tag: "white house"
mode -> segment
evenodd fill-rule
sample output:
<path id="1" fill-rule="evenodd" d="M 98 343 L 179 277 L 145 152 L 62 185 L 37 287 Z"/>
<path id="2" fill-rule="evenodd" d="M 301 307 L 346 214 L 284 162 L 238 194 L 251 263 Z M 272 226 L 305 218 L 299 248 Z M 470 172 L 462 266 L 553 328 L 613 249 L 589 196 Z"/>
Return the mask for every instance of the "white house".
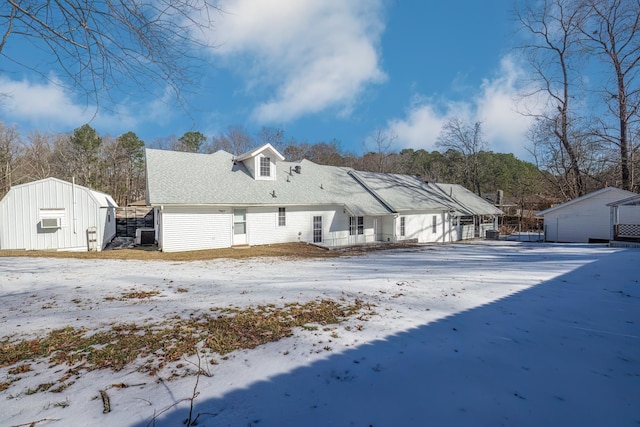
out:
<path id="1" fill-rule="evenodd" d="M 269 143 L 237 157 L 223 151 L 209 154 L 188 153 L 146 149 L 147 203 L 156 209 L 156 238 L 162 251 L 178 251 L 303 241 L 331 247 L 374 242 L 393 242 L 410 239 L 422 242 L 442 242 L 456 240 L 459 235 L 457 218 L 463 215 L 483 215 L 485 210 L 496 216 L 500 211 L 469 192 L 478 204 L 485 203 L 483 213 L 473 213 L 439 187 L 405 175 L 373 174 L 355 171 L 349 168 L 318 165 L 310 161 L 289 162 Z"/>
<path id="2" fill-rule="evenodd" d="M 75 251 L 102 250 L 116 234 L 115 210 L 117 206 L 111 196 L 55 178 L 46 179 L 13 186 L 0 202 L 0 249 L 51 250 L 71 250 Z"/>
<path id="3" fill-rule="evenodd" d="M 635 195 L 635 193 L 612 187 L 607 187 L 536 213 L 536 215 L 544 218 L 545 241 L 571 243 L 605 242 L 609 241 L 611 237 L 611 216 L 609 204 Z"/>

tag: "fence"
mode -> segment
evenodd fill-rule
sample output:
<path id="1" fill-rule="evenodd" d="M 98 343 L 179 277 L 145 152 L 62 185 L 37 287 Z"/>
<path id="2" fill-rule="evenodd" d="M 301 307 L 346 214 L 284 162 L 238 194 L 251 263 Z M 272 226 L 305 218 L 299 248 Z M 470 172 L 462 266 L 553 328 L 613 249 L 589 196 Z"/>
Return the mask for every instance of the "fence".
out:
<path id="1" fill-rule="evenodd" d="M 154 214 L 153 209 L 147 206 L 137 206 L 133 207 L 121 207 L 116 209 L 116 237 L 135 237 L 136 229 L 139 228 L 154 228 Z"/>

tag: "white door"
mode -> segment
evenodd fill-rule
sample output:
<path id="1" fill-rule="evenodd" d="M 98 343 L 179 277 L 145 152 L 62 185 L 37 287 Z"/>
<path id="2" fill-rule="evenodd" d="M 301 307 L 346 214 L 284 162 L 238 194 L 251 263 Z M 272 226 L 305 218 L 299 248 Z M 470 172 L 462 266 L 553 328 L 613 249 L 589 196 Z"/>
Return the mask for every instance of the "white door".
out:
<path id="1" fill-rule="evenodd" d="M 246 209 L 234 209 L 233 214 L 233 245 L 247 245 L 246 224 Z"/>
<path id="2" fill-rule="evenodd" d="M 322 220 L 322 216 L 313 216 L 313 242 L 316 243 L 322 243 L 323 239 Z"/>

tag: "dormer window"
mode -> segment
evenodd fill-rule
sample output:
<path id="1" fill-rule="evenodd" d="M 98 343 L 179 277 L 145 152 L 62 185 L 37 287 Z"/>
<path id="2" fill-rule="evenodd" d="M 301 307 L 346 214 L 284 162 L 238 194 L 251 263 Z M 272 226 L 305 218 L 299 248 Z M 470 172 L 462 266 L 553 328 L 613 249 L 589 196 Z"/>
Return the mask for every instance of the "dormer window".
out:
<path id="1" fill-rule="evenodd" d="M 261 157 L 260 160 L 260 176 L 263 177 L 270 177 L 271 175 L 270 171 L 271 161 L 269 157 Z"/>
<path id="2" fill-rule="evenodd" d="M 276 180 L 276 170 L 278 161 L 283 161 L 284 158 L 271 144 L 267 143 L 262 146 L 241 155 L 235 158 L 235 162 L 242 162 L 248 171 L 255 180 L 265 180 L 272 181 Z"/>

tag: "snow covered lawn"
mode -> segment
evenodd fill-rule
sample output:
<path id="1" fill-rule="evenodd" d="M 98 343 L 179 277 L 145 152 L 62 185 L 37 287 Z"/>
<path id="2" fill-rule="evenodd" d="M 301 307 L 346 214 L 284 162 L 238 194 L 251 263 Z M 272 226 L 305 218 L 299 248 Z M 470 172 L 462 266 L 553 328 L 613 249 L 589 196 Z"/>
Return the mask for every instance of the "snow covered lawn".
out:
<path id="1" fill-rule="evenodd" d="M 640 424 L 640 250 L 581 245 L 555 245 L 506 242 L 477 245 L 444 245 L 374 252 L 355 257 L 302 260 L 263 259 L 180 262 L 57 259 L 43 258 L 0 258 L 0 341 L 39 338 L 52 330 L 67 327 L 86 328 L 88 334 L 120 324 L 162 323 L 177 317 L 184 319 L 211 312 L 210 308 L 242 308 L 330 300 L 349 305 L 357 300 L 371 307 L 339 324 L 295 329 L 294 336 L 247 350 L 238 350 L 226 355 L 202 354 L 165 365 L 160 371 L 144 372 L 141 358 L 116 373 L 107 369 L 84 372 L 81 367 L 54 365 L 43 359 L 29 362 L 29 369 L 17 369 L 22 363 L 0 368 L 0 381 L 7 388 L 0 392 L 0 426 L 177 426 L 190 416 L 200 426 L 395 426 L 542 425 L 619 426 Z M 61 382 L 69 385 L 54 394 L 40 385 Z M 110 412 L 104 413 L 103 394 L 109 398 Z"/>

